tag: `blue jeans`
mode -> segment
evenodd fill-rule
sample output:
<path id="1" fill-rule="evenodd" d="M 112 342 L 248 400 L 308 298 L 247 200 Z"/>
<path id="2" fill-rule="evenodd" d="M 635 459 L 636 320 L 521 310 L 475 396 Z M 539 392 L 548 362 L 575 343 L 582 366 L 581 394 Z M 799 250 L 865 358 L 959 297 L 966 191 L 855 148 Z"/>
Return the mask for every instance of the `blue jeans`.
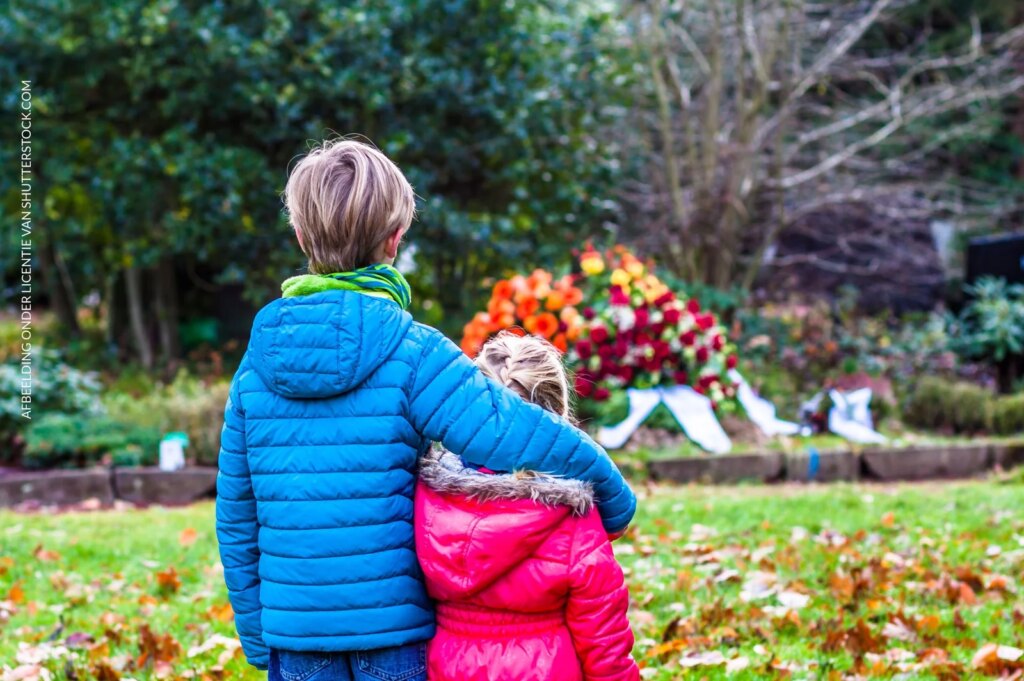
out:
<path id="1" fill-rule="evenodd" d="M 426 642 L 402 646 L 365 651 L 341 652 L 295 652 L 271 649 L 269 658 L 268 681 L 426 681 Z"/>

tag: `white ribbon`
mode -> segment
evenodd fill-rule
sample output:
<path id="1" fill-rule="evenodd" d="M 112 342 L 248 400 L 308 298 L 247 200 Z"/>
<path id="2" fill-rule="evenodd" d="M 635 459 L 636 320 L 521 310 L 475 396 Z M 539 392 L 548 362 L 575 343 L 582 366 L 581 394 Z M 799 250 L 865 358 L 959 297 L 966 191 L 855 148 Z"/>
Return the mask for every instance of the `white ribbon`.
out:
<path id="1" fill-rule="evenodd" d="M 766 436 L 771 437 L 777 435 L 794 435 L 800 433 L 801 427 L 798 423 L 782 420 L 777 418 L 775 406 L 769 401 L 757 395 L 737 370 L 733 369 L 728 372 L 729 378 L 738 385 L 737 392 L 737 398 L 749 418 Z"/>
<path id="2" fill-rule="evenodd" d="M 869 408 L 872 392 L 870 388 L 863 388 L 845 393 L 835 390 L 830 391 L 829 395 L 833 405 L 829 412 L 828 419 L 828 426 L 830 431 L 848 440 L 863 444 L 879 444 L 887 442 L 887 438 L 874 430 L 871 414 Z"/>
<path id="3" fill-rule="evenodd" d="M 675 386 L 667 388 L 639 389 L 628 389 L 629 413 L 625 420 L 614 426 L 600 428 L 597 435 L 598 442 L 606 448 L 617 449 L 623 446 L 659 403 L 664 403 L 689 438 L 704 449 L 713 453 L 727 453 L 731 448 L 731 442 L 715 416 L 710 399 L 697 393 L 689 386 Z"/>

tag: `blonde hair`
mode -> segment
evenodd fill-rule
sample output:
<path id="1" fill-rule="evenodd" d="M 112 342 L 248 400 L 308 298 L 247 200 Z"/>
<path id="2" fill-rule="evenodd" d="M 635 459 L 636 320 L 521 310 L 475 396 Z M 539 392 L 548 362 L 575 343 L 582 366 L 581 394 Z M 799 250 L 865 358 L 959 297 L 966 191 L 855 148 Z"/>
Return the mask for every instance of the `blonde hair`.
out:
<path id="1" fill-rule="evenodd" d="M 380 151 L 365 143 L 347 139 L 324 141 L 298 162 L 289 177 L 284 194 L 286 208 L 292 227 L 296 230 L 303 251 L 309 259 L 309 271 L 317 275 L 353 270 L 373 264 L 384 241 L 397 230 L 408 230 L 415 212 L 415 201 L 413 189 L 398 167 Z"/>
<path id="2" fill-rule="evenodd" d="M 525 399 L 565 418 L 572 420 L 570 383 L 558 350 L 548 342 L 538 337 L 529 335 L 521 336 L 511 332 L 501 332 L 484 345 L 475 361 L 484 374 L 509 388 Z"/>

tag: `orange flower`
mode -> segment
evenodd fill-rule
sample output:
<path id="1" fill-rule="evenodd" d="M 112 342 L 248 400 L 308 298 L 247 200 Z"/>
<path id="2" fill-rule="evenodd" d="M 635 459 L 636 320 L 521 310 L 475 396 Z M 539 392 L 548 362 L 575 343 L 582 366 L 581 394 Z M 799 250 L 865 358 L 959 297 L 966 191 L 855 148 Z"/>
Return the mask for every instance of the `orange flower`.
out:
<path id="1" fill-rule="evenodd" d="M 533 297 L 522 300 L 518 305 L 515 311 L 518 318 L 523 320 L 535 314 L 540 309 L 540 301 Z"/>
<path id="2" fill-rule="evenodd" d="M 483 345 L 484 340 L 481 337 L 468 335 L 463 337 L 460 346 L 463 352 L 470 357 L 475 357 Z"/>
<path id="3" fill-rule="evenodd" d="M 545 306 L 548 311 L 557 311 L 565 306 L 565 294 L 558 290 L 552 290 L 546 300 Z"/>
<path id="4" fill-rule="evenodd" d="M 527 321 L 532 320 L 532 329 L 530 324 L 524 324 L 529 332 L 547 339 L 549 339 L 558 331 L 559 325 L 558 320 L 553 314 L 545 312 L 539 315 L 532 317 Z"/>
<path id="5" fill-rule="evenodd" d="M 553 338 L 552 343 L 561 353 L 565 353 L 567 350 L 567 341 L 565 333 L 559 333 Z"/>
<path id="6" fill-rule="evenodd" d="M 531 297 L 532 293 L 525 277 L 517 274 L 510 279 L 509 281 L 513 291 L 512 299 L 517 304 L 526 298 Z"/>
<path id="7" fill-rule="evenodd" d="M 493 291 L 493 297 L 500 299 L 508 299 L 512 297 L 514 290 L 510 281 L 506 280 L 499 280 L 495 285 Z"/>
<path id="8" fill-rule="evenodd" d="M 565 291 L 565 305 L 572 306 L 580 304 L 583 299 L 583 294 L 581 289 L 573 286 L 569 288 Z"/>
<path id="9" fill-rule="evenodd" d="M 489 301 L 487 313 L 492 320 L 497 319 L 506 314 L 511 314 L 515 312 L 516 307 L 514 303 L 506 299 L 497 299 L 493 298 Z"/>
<path id="10" fill-rule="evenodd" d="M 495 330 L 499 330 L 508 328 L 513 326 L 516 322 L 515 318 L 512 313 L 507 313 L 500 316 L 497 321 L 497 326 Z"/>
<path id="11" fill-rule="evenodd" d="M 547 296 L 551 289 L 550 285 L 553 277 L 550 273 L 540 269 L 536 269 L 526 280 L 527 287 L 536 298 L 543 298 Z"/>
<path id="12" fill-rule="evenodd" d="M 541 284 L 550 286 L 553 279 L 553 277 L 551 273 L 539 268 L 534 270 L 528 278 L 528 282 L 533 288 Z"/>

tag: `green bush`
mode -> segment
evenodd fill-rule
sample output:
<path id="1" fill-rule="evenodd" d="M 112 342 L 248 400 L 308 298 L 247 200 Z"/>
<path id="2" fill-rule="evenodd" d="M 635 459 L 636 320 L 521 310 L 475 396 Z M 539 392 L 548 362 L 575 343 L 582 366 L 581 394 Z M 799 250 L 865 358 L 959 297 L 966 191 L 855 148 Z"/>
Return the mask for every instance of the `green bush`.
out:
<path id="1" fill-rule="evenodd" d="M 993 410 L 992 422 L 994 433 L 1007 436 L 1024 434 L 1024 393 L 1015 395 L 1003 396 L 996 400 Z"/>
<path id="2" fill-rule="evenodd" d="M 27 468 L 55 468 L 84 467 L 102 462 L 105 456 L 109 456 L 112 463 L 123 465 L 147 465 L 156 463 L 161 432 L 143 425 L 126 423 L 107 416 L 94 416 L 90 418 L 77 415 L 50 413 L 34 422 L 26 432 L 26 450 L 22 461 Z"/>
<path id="3" fill-rule="evenodd" d="M 21 411 L 21 397 L 22 377 L 21 368 L 16 357 L 10 357 L 0 368 L 0 462 L 15 459 L 19 450 L 10 444 L 14 435 L 26 428 L 43 415 L 58 413 L 87 416 L 101 413 L 98 403 L 101 385 L 95 373 L 82 371 L 65 363 L 57 351 L 45 350 L 35 355 L 32 367 L 32 388 L 31 419 L 23 417 Z"/>
<path id="4" fill-rule="evenodd" d="M 976 433 L 992 430 L 995 397 L 991 391 L 970 383 L 950 381 L 935 377 L 923 377 L 909 395 L 904 411 L 904 421 L 909 425 L 926 429 L 945 430 L 961 433 Z"/>
<path id="5" fill-rule="evenodd" d="M 186 453 L 189 458 L 201 464 L 216 465 L 223 422 L 223 413 L 229 389 L 229 382 L 208 383 L 182 370 L 170 384 L 154 387 L 152 391 L 139 397 L 130 394 L 114 393 L 105 396 L 104 403 L 109 413 L 116 415 L 118 420 L 151 428 L 163 434 L 174 431 L 184 432 L 188 435 L 189 443 Z"/>

